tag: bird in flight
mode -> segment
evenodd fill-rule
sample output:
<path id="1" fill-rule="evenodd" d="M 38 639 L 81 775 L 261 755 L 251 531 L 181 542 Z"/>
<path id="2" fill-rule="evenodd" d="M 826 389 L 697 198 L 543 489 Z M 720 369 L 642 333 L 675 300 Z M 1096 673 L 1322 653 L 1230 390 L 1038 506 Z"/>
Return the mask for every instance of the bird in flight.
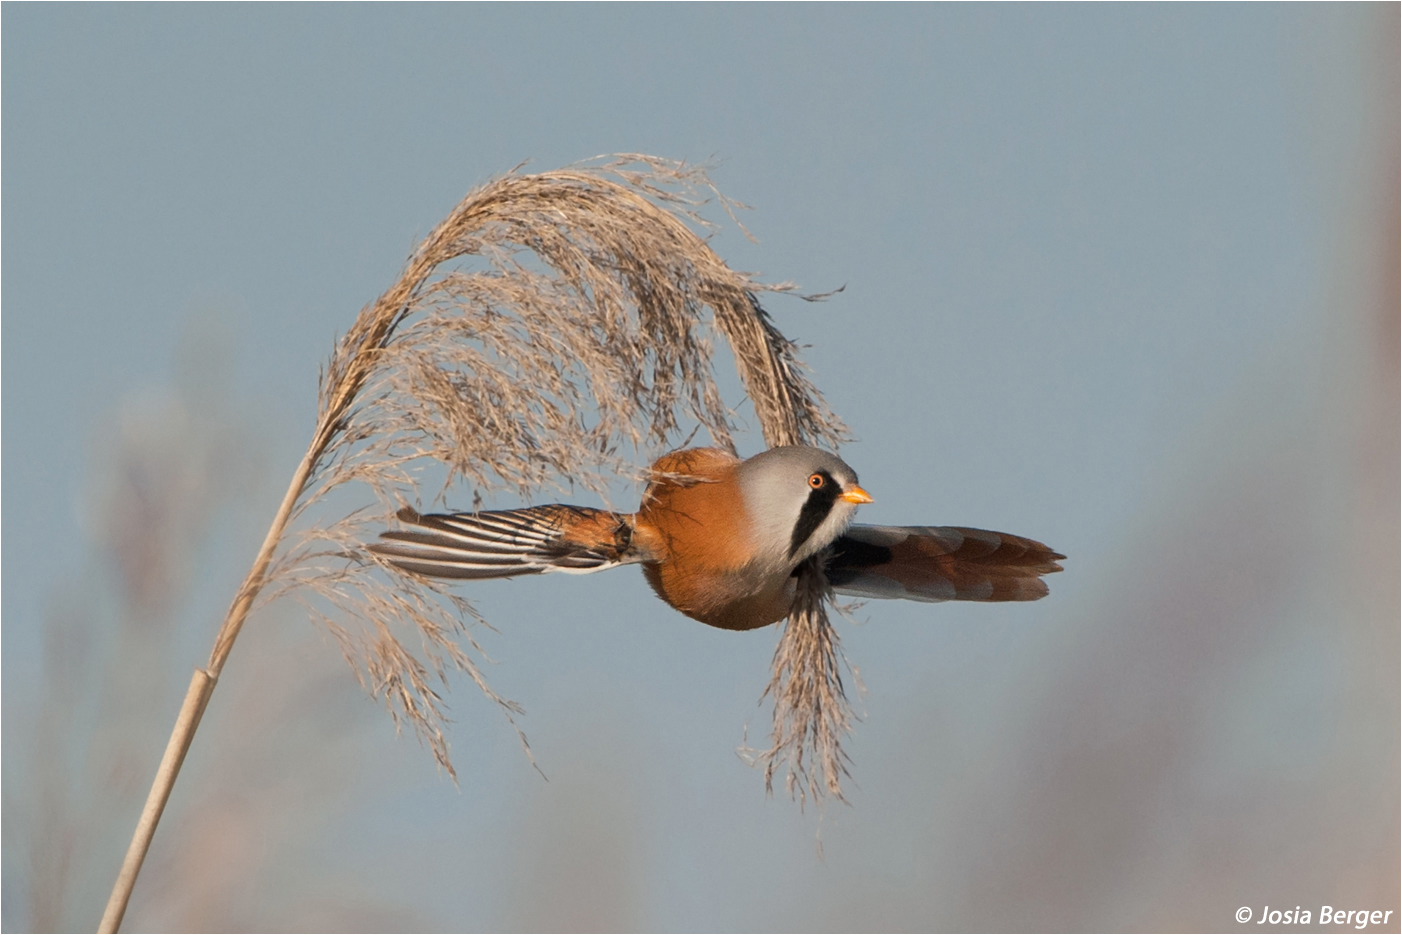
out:
<path id="1" fill-rule="evenodd" d="M 671 452 L 655 462 L 638 512 L 630 514 L 558 504 L 500 511 L 424 515 L 406 507 L 397 516 L 406 528 L 384 532 L 369 548 L 402 570 L 438 578 L 481 579 L 553 572 L 584 574 L 628 564 L 641 564 L 647 581 L 662 600 L 685 615 L 708 625 L 731 630 L 755 629 L 787 618 L 796 594 L 796 568 L 821 552 L 827 581 L 836 593 L 868 598 L 894 598 L 921 601 L 1029 601 L 1049 593 L 1040 576 L 1063 570 L 1057 562 L 1065 557 L 1037 541 L 1004 533 L 959 527 L 851 525 L 857 507 L 873 499 L 858 483 L 856 473 L 837 456 L 813 447 L 785 445 L 742 460 L 718 448 L 696 448 Z"/>

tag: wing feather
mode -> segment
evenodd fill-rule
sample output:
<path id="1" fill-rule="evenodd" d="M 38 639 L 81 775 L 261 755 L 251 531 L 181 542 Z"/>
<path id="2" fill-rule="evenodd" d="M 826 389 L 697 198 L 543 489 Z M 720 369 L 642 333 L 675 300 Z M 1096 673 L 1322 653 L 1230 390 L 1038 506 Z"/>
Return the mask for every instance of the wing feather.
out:
<path id="1" fill-rule="evenodd" d="M 555 504 L 514 510 L 422 515 L 407 506 L 396 515 L 409 528 L 387 531 L 366 548 L 384 557 L 400 569 L 432 577 L 463 579 L 483 579 L 561 571 L 578 575 L 643 560 L 632 547 L 631 522 L 622 514 L 582 507 Z"/>
<path id="2" fill-rule="evenodd" d="M 1041 576 L 1063 570 L 1057 562 L 1065 557 L 1037 541 L 1009 534 L 961 527 L 896 527 L 853 525 L 836 542 L 824 568 L 834 592 L 876 599 L 903 599 L 932 602 L 953 600 L 994 602 L 1037 600 L 1049 592 Z"/>

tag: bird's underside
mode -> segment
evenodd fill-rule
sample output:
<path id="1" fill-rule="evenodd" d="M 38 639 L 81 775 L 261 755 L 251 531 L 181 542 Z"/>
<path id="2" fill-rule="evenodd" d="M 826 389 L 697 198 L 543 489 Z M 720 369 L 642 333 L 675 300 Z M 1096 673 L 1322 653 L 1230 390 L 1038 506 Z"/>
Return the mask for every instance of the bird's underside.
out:
<path id="1" fill-rule="evenodd" d="M 432 577 L 460 579 L 483 579 L 561 571 L 575 574 L 592 573 L 625 564 L 654 562 L 658 560 L 635 535 L 632 515 L 576 506 L 548 505 L 515 510 L 422 515 L 406 507 L 397 516 L 410 528 L 386 532 L 369 548 L 403 570 Z M 858 597 L 926 601 L 1028 601 L 1044 597 L 1049 591 L 1041 576 L 1063 570 L 1057 562 L 1065 557 L 1037 541 L 1009 534 L 961 527 L 904 527 L 852 525 L 826 550 L 825 572 L 834 592 Z"/>

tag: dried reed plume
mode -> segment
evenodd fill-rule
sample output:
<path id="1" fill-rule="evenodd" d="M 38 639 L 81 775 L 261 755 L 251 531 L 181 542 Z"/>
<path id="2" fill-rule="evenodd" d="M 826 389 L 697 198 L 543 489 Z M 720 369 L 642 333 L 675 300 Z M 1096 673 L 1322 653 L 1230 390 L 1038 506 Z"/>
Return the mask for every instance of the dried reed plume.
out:
<path id="1" fill-rule="evenodd" d="M 393 286 L 363 312 L 338 344 L 322 378 L 317 426 L 264 542 L 217 635 L 210 661 L 194 678 L 102 922 L 102 931 L 116 931 L 159 817 L 212 690 L 251 609 L 284 594 L 294 594 L 336 637 L 365 688 L 385 702 L 397 724 L 408 723 L 452 774 L 439 687 L 450 667 L 465 671 L 509 717 L 520 709 L 491 690 L 462 641 L 480 653 L 466 626 L 483 622 L 467 601 L 431 580 L 398 572 L 361 548 L 400 503 L 424 500 L 424 487 L 466 482 L 475 494 L 509 489 L 528 500 L 544 487 L 581 487 L 603 494 L 611 478 L 640 477 L 639 456 L 661 454 L 691 422 L 732 451 L 732 416 L 714 383 L 708 322 L 727 339 L 767 443 L 838 445 L 846 431 L 803 373 L 792 344 L 774 327 L 755 295 L 793 287 L 762 284 L 727 267 L 689 225 L 707 226 L 695 211 L 709 191 L 730 211 L 701 168 L 631 154 L 541 175 L 508 174 L 470 193 L 420 245 Z M 779 764 L 787 763 L 789 790 L 801 797 L 841 796 L 842 740 L 851 718 L 837 668 L 840 652 L 823 603 L 827 589 L 817 562 L 800 572 L 800 600 L 782 632 L 767 693 L 775 703 L 772 747 L 759 755 L 768 787 Z M 356 484 L 369 488 L 378 504 L 325 523 Z"/>
<path id="2" fill-rule="evenodd" d="M 796 598 L 773 656 L 771 679 L 764 692 L 774 705 L 770 748 L 750 757 L 763 768 L 767 791 L 772 792 L 773 776 L 782 764 L 786 769 L 785 789 L 802 804 L 809 798 L 819 803 L 827 794 L 845 802 L 840 781 L 848 773 L 841 739 L 850 731 L 854 716 L 841 679 L 841 668 L 847 666 L 837 634 L 827 616 L 827 603 L 832 598 L 822 571 L 822 555 L 809 559 L 800 569 Z"/>

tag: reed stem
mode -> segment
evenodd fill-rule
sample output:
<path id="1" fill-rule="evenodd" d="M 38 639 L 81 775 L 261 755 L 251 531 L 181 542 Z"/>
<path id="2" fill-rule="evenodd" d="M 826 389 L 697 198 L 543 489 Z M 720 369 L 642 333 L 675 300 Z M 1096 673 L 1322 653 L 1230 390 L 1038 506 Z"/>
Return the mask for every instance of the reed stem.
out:
<path id="1" fill-rule="evenodd" d="M 201 719 L 227 658 L 256 597 L 266 583 L 268 568 L 297 502 L 317 461 L 325 449 L 329 435 L 323 424 L 299 466 L 249 573 L 236 595 L 216 636 L 208 668 L 196 670 L 114 886 L 98 929 L 99 933 L 116 933 L 119 929 L 133 889 L 156 829 Z"/>
<path id="2" fill-rule="evenodd" d="M 102 933 L 114 933 L 119 930 L 133 888 L 156 828 L 216 682 L 206 670 L 196 668 L 152 787 L 98 929 Z"/>

